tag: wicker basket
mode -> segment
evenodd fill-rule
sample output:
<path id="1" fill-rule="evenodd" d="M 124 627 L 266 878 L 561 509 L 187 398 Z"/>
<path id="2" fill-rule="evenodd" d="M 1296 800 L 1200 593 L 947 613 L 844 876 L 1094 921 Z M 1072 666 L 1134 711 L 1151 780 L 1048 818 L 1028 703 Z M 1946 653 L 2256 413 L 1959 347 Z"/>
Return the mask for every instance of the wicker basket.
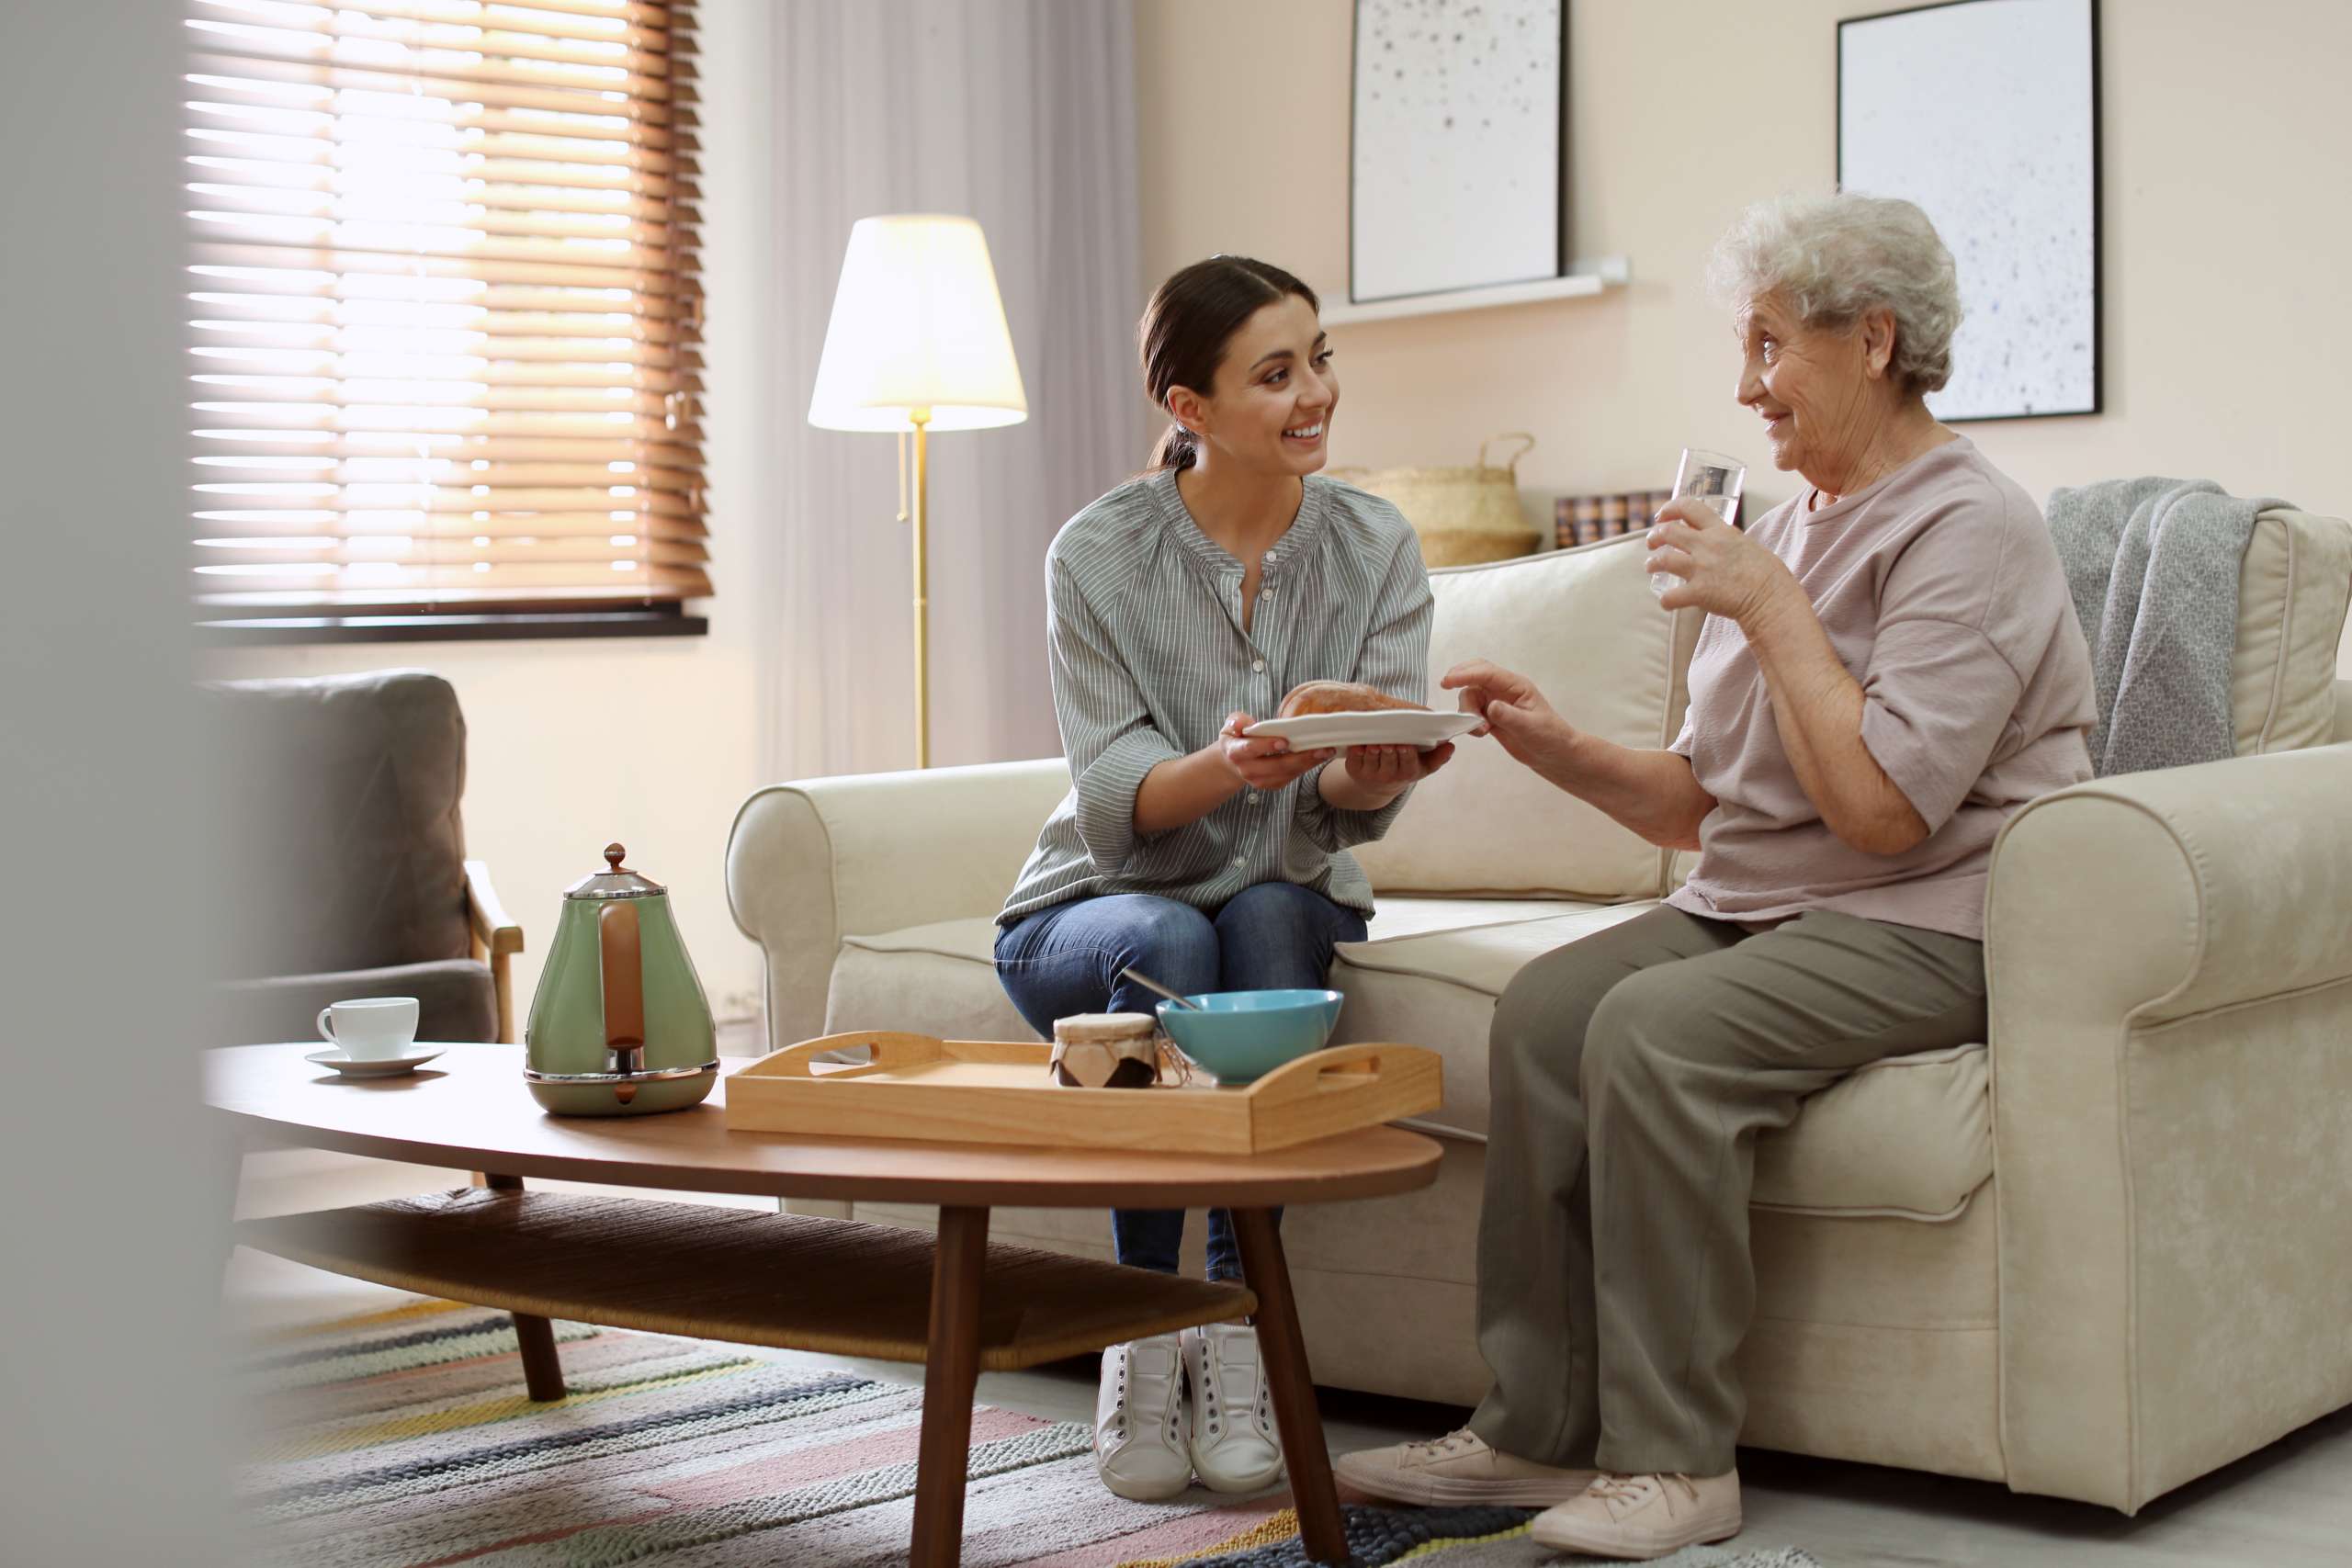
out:
<path id="1" fill-rule="evenodd" d="M 1482 441 L 1476 466 L 1332 470 L 1334 476 L 1393 502 L 1416 530 L 1425 563 L 1431 568 L 1489 562 L 1526 555 L 1536 550 L 1540 536 L 1521 513 L 1515 477 L 1516 464 L 1535 443 L 1527 433 L 1508 433 Z M 1486 450 L 1496 441 L 1524 442 L 1501 467 L 1487 466 Z"/>

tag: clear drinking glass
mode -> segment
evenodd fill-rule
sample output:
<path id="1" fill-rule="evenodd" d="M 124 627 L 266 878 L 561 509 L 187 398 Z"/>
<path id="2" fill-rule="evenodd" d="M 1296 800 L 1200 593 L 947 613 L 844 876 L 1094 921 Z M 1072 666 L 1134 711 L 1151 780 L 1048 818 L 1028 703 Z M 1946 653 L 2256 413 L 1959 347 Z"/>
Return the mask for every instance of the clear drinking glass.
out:
<path id="1" fill-rule="evenodd" d="M 1744 487 L 1746 466 L 1732 457 L 1699 449 L 1683 448 L 1672 491 L 1672 499 L 1692 498 L 1707 505 L 1726 522 L 1731 520 Z M 1671 584 L 1680 580 L 1668 572 L 1654 571 L 1649 574 L 1649 586 L 1654 595 L 1662 596 Z"/>

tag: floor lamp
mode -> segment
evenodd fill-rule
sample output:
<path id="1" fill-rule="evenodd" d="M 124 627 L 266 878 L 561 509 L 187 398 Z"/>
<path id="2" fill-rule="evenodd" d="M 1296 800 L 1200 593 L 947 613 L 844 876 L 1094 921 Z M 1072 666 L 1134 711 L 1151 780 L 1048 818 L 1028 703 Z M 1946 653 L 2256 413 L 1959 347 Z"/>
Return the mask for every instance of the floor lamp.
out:
<path id="1" fill-rule="evenodd" d="M 971 219 L 934 215 L 893 215 L 859 220 L 850 236 L 808 415 L 810 424 L 834 430 L 898 433 L 901 438 L 901 521 L 911 521 L 917 767 L 930 766 L 927 630 L 927 437 L 930 433 L 1001 427 L 1026 420 L 1027 403 L 984 235 Z M 905 502 L 904 436 L 913 438 L 912 507 Z"/>

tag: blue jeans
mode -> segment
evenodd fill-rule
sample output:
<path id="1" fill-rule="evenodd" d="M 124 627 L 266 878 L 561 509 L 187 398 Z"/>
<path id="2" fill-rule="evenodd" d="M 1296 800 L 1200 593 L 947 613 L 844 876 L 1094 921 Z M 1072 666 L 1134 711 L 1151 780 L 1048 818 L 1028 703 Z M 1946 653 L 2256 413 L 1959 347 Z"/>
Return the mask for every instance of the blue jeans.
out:
<path id="1" fill-rule="evenodd" d="M 1336 942 L 1363 941 L 1367 928 L 1362 916 L 1309 889 L 1286 882 L 1269 882 L 1245 888 L 1212 917 L 1187 904 L 1150 895 L 1114 895 L 1079 899 L 1037 911 L 1000 931 L 995 951 L 999 977 L 1015 1006 L 1041 1036 L 1051 1039 L 1056 1019 L 1089 1011 L 1151 1011 L 1159 998 L 1119 975 L 1129 965 L 1179 992 L 1323 987 Z M 1112 1216 L 1115 1255 L 1121 1264 L 1168 1273 L 1177 1272 L 1185 1216 L 1179 1211 L 1114 1211 Z M 1209 1213 L 1207 1271 L 1211 1280 L 1239 1280 L 1242 1270 L 1228 1213 L 1217 1209 Z"/>

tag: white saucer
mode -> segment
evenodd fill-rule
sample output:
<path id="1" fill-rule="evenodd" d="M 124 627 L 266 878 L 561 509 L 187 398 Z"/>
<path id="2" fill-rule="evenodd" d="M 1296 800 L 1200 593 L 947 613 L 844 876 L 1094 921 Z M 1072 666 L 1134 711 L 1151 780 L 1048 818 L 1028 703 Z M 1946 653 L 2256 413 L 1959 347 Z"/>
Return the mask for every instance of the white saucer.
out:
<path id="1" fill-rule="evenodd" d="M 1250 737 L 1271 736 L 1289 739 L 1295 747 L 1314 748 L 1374 745 L 1413 746 L 1425 751 L 1469 731 L 1481 721 L 1471 713 L 1397 709 L 1313 715 L 1261 720 L 1242 732 Z"/>
<path id="2" fill-rule="evenodd" d="M 411 1045 L 399 1055 L 384 1058 L 356 1059 L 346 1056 L 341 1050 L 332 1048 L 308 1054 L 304 1059 L 353 1077 L 386 1077 L 407 1073 L 444 1054 L 446 1046 L 418 1043 Z"/>

